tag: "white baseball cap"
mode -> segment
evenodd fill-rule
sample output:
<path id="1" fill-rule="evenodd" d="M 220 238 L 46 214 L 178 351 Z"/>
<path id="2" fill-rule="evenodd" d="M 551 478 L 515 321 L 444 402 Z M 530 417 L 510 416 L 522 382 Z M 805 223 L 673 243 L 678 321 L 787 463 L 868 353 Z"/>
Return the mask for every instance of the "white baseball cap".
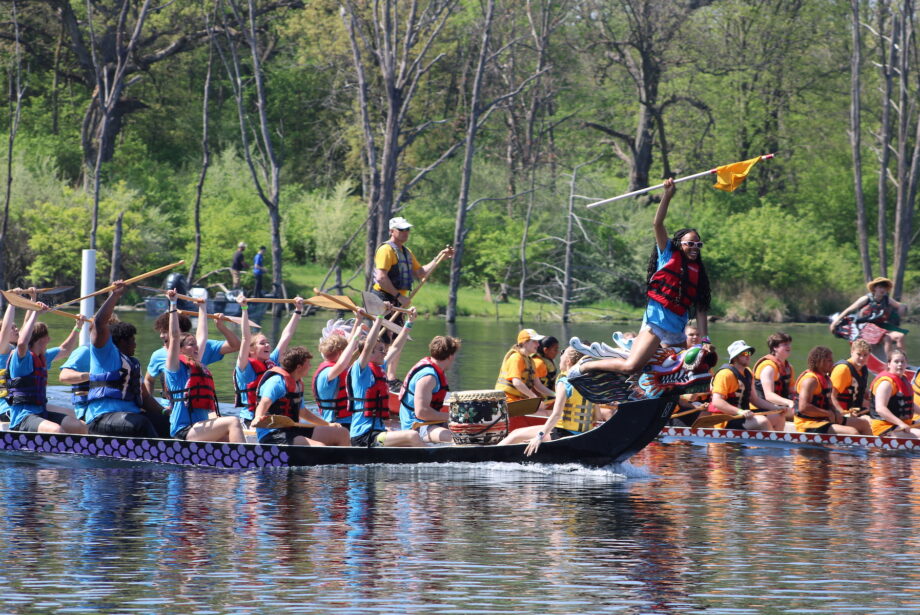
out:
<path id="1" fill-rule="evenodd" d="M 406 230 L 414 226 L 408 222 L 405 218 L 401 217 L 394 217 L 389 220 L 389 230 Z"/>

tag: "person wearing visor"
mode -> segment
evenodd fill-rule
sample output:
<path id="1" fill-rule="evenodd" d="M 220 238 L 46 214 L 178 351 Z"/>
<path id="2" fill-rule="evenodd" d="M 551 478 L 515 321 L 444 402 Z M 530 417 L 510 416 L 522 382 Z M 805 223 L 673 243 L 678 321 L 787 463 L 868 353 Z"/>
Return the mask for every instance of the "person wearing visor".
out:
<path id="1" fill-rule="evenodd" d="M 540 342 L 545 336 L 538 334 L 534 329 L 522 329 L 518 335 L 516 344 L 510 348 L 503 359 L 500 371 L 495 388 L 505 393 L 506 399 L 509 403 L 529 398 L 541 397 L 545 399 L 553 397 L 554 392 L 541 383 L 536 374 L 536 367 L 532 356 L 537 350 Z"/>
<path id="2" fill-rule="evenodd" d="M 785 431 L 784 406 L 780 406 L 764 399 L 759 395 L 754 385 L 754 376 L 749 367 L 755 349 L 743 340 L 736 340 L 728 346 L 729 363 L 718 369 L 711 383 L 712 397 L 708 412 L 726 414 L 726 422 L 714 427 L 728 429 Z M 750 410 L 749 407 L 770 411 L 775 411 L 779 414 L 762 415 Z"/>

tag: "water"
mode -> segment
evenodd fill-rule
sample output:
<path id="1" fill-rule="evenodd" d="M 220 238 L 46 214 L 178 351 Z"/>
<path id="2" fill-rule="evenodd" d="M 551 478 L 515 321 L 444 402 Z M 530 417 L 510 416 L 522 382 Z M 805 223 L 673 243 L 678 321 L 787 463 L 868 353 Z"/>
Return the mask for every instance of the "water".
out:
<path id="1" fill-rule="evenodd" d="M 915 527 L 920 507 L 916 458 L 880 453 L 855 454 L 805 449 L 755 449 L 726 444 L 703 446 L 655 443 L 627 464 L 601 469 L 527 467 L 510 464 L 349 467 L 237 473 L 2 455 L 0 461 L 0 610 L 13 613 L 56 612 L 149 613 L 153 612 L 468 613 L 916 613 L 920 607 L 920 556 Z"/>
<path id="2" fill-rule="evenodd" d="M 916 529 L 920 505 L 917 457 L 899 453 L 654 443 L 626 464 L 600 469 L 506 464 L 338 467 L 238 473 L 4 453 L 0 462 L 0 612 L 211 613 L 307 612 L 312 613 L 697 613 L 734 615 L 752 613 L 920 613 L 920 549 Z M 447 332 L 464 338 L 464 347 L 450 379 L 455 389 L 491 387 L 502 355 L 519 329 L 514 323 L 465 320 L 449 331 L 441 321 L 421 320 L 403 358 L 404 371 L 423 354 L 431 335 Z M 821 343 L 843 353 L 846 346 L 817 325 L 783 326 L 794 338 L 793 364 L 800 370 L 809 347 Z M 760 348 L 774 326 L 718 324 L 712 332 L 720 350 L 740 337 Z M 568 332 L 557 325 L 535 324 L 538 331 L 565 339 L 572 333 L 589 340 L 609 339 L 610 324 L 579 325 Z M 139 354 L 144 360 L 157 345 L 149 318 L 128 313 L 141 332 Z M 303 321 L 295 341 L 314 349 L 323 321 L 314 318 Z M 225 400 L 229 395 L 230 358 L 214 369 Z"/>

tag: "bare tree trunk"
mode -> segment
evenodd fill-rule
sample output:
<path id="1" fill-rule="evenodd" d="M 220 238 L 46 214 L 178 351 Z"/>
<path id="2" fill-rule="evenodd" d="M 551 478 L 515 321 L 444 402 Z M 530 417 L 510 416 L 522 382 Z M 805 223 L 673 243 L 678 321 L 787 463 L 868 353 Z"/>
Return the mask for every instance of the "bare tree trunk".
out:
<path id="1" fill-rule="evenodd" d="M 208 138 L 210 83 L 211 79 L 213 60 L 213 38 L 211 38 L 209 45 L 208 65 L 203 90 L 202 115 L 202 164 L 196 188 L 196 194 L 194 206 L 194 219 L 195 247 L 193 259 L 189 271 L 189 281 L 194 280 L 199 265 L 201 250 L 201 225 L 200 216 L 203 187 L 209 167 L 210 157 Z"/>
<path id="2" fill-rule="evenodd" d="M 894 65 L 897 59 L 898 41 L 897 43 L 898 21 L 894 16 L 890 35 L 887 59 L 884 50 L 884 45 L 880 45 L 882 52 L 880 67 L 882 72 L 883 84 L 882 112 L 879 141 L 879 153 L 877 225 L 879 260 L 879 274 L 885 278 L 888 274 L 887 241 L 887 186 L 890 155 L 891 133 L 891 117 Z M 878 10 L 878 34 L 884 41 L 886 5 L 879 5 Z"/>
<path id="3" fill-rule="evenodd" d="M 11 202 L 11 191 L 13 180 L 12 170 L 13 164 L 14 145 L 21 117 L 22 100 L 26 89 L 22 84 L 22 64 L 17 2 L 13 0 L 12 5 L 12 16 L 15 35 L 14 51 L 9 72 L 9 114 L 6 180 L 2 223 L 0 221 L 0 288 L 6 288 L 6 279 L 7 265 L 5 257 L 5 241 L 8 229 L 9 214 Z"/>
<path id="4" fill-rule="evenodd" d="M 860 12 L 860 0 L 851 0 L 852 21 L 851 90 L 850 125 L 850 139 L 853 161 L 854 183 L 854 191 L 856 211 L 858 243 L 864 278 L 867 283 L 872 277 L 871 258 L 869 254 L 868 234 L 863 186 L 861 147 L 861 82 L 860 73 L 862 65 L 862 50 Z"/>
<path id="5" fill-rule="evenodd" d="M 469 112 L 457 210 L 455 222 L 454 243 L 455 251 L 451 267 L 448 302 L 446 316 L 447 322 L 455 322 L 457 314 L 456 309 L 466 232 L 466 220 L 476 138 L 479 125 L 481 92 L 491 40 L 491 31 L 495 5 L 495 0 L 488 0 L 486 6 L 480 48 L 469 106 Z"/>
<path id="6" fill-rule="evenodd" d="M 573 170 L 569 187 L 568 207 L 566 231 L 564 242 L 564 253 L 562 299 L 562 317 L 563 323 L 569 323 L 571 306 L 573 302 L 573 290 L 572 286 L 573 278 L 574 244 L 575 246 L 574 229 L 577 216 L 575 206 L 578 171 L 583 167 L 594 163 L 599 158 L 595 158 L 587 162 L 577 165 Z"/>
<path id="7" fill-rule="evenodd" d="M 115 221 L 109 281 L 109 285 L 115 282 L 114 281 L 122 278 L 123 269 L 122 262 L 121 251 L 123 232 L 123 225 L 124 211 L 120 211 Z"/>
<path id="8" fill-rule="evenodd" d="M 524 316 L 525 296 L 527 275 L 527 258 L 526 251 L 535 196 L 533 191 L 535 187 L 535 173 L 531 172 L 530 177 L 530 191 L 526 211 L 523 230 L 519 250 L 519 255 L 521 266 L 521 272 L 519 284 L 519 309 L 518 320 L 521 325 L 524 321 Z"/>
<path id="9" fill-rule="evenodd" d="M 60 74 L 60 65 L 61 53 L 64 41 L 66 30 L 62 21 L 60 33 L 55 49 L 54 55 L 53 76 L 51 91 L 52 123 L 52 134 L 57 135 L 59 130 L 59 106 L 58 97 Z"/>
<path id="10" fill-rule="evenodd" d="M 256 93 L 255 102 L 258 114 L 258 138 L 256 144 L 261 155 L 258 170 L 249 144 L 247 115 L 244 105 L 241 64 L 236 41 L 231 33 L 224 15 L 224 27 L 230 60 L 228 64 L 225 55 L 221 56 L 233 85 L 241 134 L 242 148 L 257 193 L 268 211 L 270 223 L 273 282 L 273 293 L 278 297 L 283 290 L 282 265 L 280 198 L 280 162 L 276 156 L 267 115 L 268 101 L 264 86 L 264 75 L 258 45 L 254 0 L 248 0 L 248 14 L 244 20 L 238 0 L 228 0 L 228 4 L 234 14 L 236 23 L 245 24 L 243 32 L 252 62 L 252 72 Z M 282 307 L 278 304 L 275 311 L 276 315 L 280 314 Z M 262 186 L 267 183 L 267 190 Z"/>

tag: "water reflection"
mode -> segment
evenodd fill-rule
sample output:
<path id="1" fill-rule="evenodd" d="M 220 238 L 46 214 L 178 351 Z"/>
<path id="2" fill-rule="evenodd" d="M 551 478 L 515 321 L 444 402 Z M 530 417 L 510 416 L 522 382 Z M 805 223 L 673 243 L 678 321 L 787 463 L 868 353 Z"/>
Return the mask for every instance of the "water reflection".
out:
<path id="1" fill-rule="evenodd" d="M 919 555 L 914 530 L 920 509 L 914 457 L 847 453 L 814 449 L 742 448 L 731 444 L 705 445 L 652 444 L 629 465 L 595 470 L 532 468 L 510 464 L 343 467 L 240 473 L 81 461 L 56 463 L 30 455 L 0 456 L 0 557 L 0 599 L 8 611 L 83 609 L 96 612 L 209 611 L 221 612 L 328 611 L 362 612 L 733 613 L 916 611 Z"/>

